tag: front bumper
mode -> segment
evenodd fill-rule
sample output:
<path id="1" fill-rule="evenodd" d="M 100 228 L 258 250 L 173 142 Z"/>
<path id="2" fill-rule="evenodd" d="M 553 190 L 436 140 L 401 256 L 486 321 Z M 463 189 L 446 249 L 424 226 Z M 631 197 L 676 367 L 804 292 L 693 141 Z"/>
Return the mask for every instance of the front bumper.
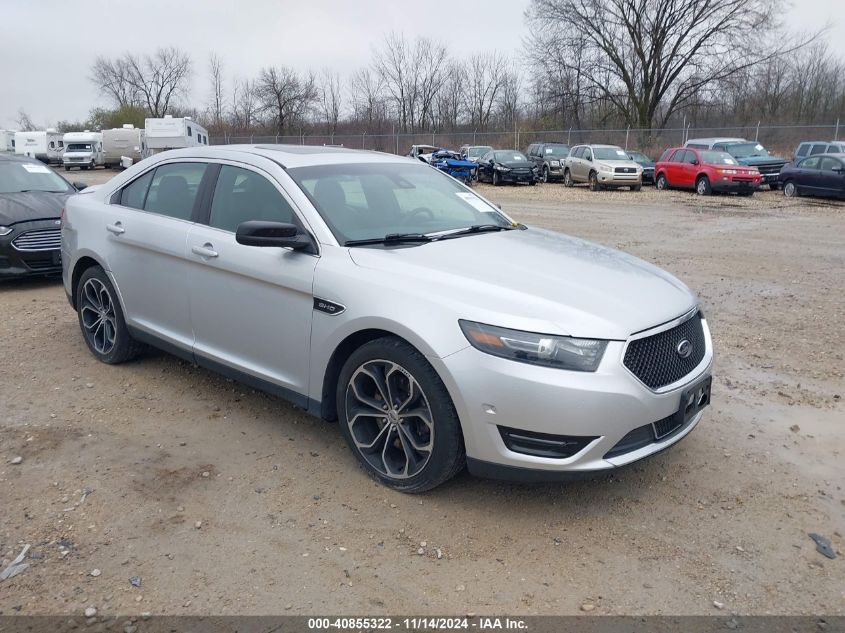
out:
<path id="1" fill-rule="evenodd" d="M 530 183 L 537 182 L 538 178 L 534 172 L 523 173 L 519 173 L 512 171 L 505 172 L 503 171 L 498 171 L 499 178 L 504 183 Z"/>
<path id="2" fill-rule="evenodd" d="M 642 184 L 654 184 L 654 171 L 653 167 L 648 169 L 644 169 L 642 173 Z"/>
<path id="3" fill-rule="evenodd" d="M 548 180 L 559 180 L 563 179 L 564 171 L 562 163 L 556 166 L 551 164 L 548 165 Z"/>
<path id="4" fill-rule="evenodd" d="M 601 366 L 593 373 L 568 371 L 535 366 L 492 356 L 470 347 L 442 359 L 433 359 L 451 394 L 461 420 L 468 460 L 473 471 L 492 476 L 501 473 L 508 478 L 543 480 L 560 478 L 562 473 L 590 473 L 609 470 L 632 463 L 668 448 L 691 432 L 701 419 L 703 412 L 699 412 L 669 434 L 627 451 L 619 452 L 620 442 L 636 429 L 653 424 L 678 412 L 684 389 L 710 375 L 713 356 L 711 337 L 706 321 L 702 320 L 705 340 L 705 354 L 698 366 L 681 381 L 665 391 L 648 389 L 623 364 L 625 341 L 609 341 Z M 569 457 L 546 457 L 517 452 L 506 447 L 501 427 L 548 435 L 591 438 L 585 446 Z"/>
<path id="5" fill-rule="evenodd" d="M 41 248 L 35 245 L 36 250 L 21 250 L 12 243 L 26 233 L 33 233 L 46 232 L 58 230 L 58 218 L 31 222 L 21 222 L 14 225 L 11 233 L 0 238 L 0 279 L 50 275 L 61 273 L 62 269 L 60 248 Z"/>
<path id="6" fill-rule="evenodd" d="M 728 177 L 722 177 L 711 182 L 711 190 L 724 193 L 738 193 L 753 192 L 758 190 L 762 180 L 753 181 L 743 180 L 738 180 Z"/>
<path id="7" fill-rule="evenodd" d="M 642 182 L 641 172 L 628 174 L 602 171 L 598 171 L 597 174 L 598 183 L 603 186 L 608 186 L 613 187 L 624 186 L 629 187 L 640 186 Z"/>

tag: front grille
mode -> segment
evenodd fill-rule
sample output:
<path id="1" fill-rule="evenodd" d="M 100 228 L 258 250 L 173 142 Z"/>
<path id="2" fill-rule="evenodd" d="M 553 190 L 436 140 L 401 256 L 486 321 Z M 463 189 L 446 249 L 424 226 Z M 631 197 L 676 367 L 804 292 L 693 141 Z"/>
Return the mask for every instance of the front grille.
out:
<path id="1" fill-rule="evenodd" d="M 595 436 L 570 436 L 549 434 L 518 429 L 498 425 L 499 432 L 504 443 L 509 450 L 518 453 L 542 457 L 562 459 L 577 454 L 598 437 Z"/>
<path id="2" fill-rule="evenodd" d="M 637 172 L 636 168 L 630 167 L 618 167 L 614 168 L 614 173 L 629 174 L 633 174 Z"/>
<path id="3" fill-rule="evenodd" d="M 604 455 L 605 459 L 611 458 L 626 454 L 650 445 L 660 440 L 666 439 L 683 427 L 683 417 L 673 414 L 654 423 L 635 428 L 626 435 Z"/>
<path id="4" fill-rule="evenodd" d="M 761 174 L 779 174 L 779 173 L 784 165 L 784 163 L 776 163 L 774 164 L 762 165 L 758 165 L 757 168 Z"/>
<path id="5" fill-rule="evenodd" d="M 20 251 L 35 251 L 56 250 L 61 248 L 61 231 L 58 227 L 54 229 L 48 229 L 28 231 L 15 238 L 12 242 L 13 247 Z"/>
<path id="6" fill-rule="evenodd" d="M 60 269 L 61 265 L 53 262 L 52 258 L 50 259 L 28 260 L 24 262 L 31 270 L 38 271 L 42 271 L 54 269 Z"/>
<path id="7" fill-rule="evenodd" d="M 651 389 L 657 389 L 676 382 L 693 371 L 705 356 L 705 341 L 701 313 L 697 312 L 684 322 L 672 328 L 647 337 L 634 340 L 629 343 L 624 356 L 624 364 L 632 373 Z M 678 345 L 684 340 L 689 341 L 692 349 L 685 359 L 678 353 Z"/>

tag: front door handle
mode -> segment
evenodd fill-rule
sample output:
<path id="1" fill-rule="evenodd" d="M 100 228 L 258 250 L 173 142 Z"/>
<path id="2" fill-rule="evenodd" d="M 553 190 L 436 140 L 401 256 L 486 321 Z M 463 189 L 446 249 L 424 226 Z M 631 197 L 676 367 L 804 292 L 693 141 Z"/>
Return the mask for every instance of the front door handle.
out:
<path id="1" fill-rule="evenodd" d="M 106 226 L 106 230 L 115 235 L 120 235 L 125 233 L 125 229 L 122 227 L 122 223 L 119 221 L 112 224 Z"/>
<path id="2" fill-rule="evenodd" d="M 191 249 L 192 253 L 200 256 L 206 258 L 213 258 L 218 257 L 218 253 L 213 249 L 213 244 L 207 243 L 202 246 L 193 246 Z"/>

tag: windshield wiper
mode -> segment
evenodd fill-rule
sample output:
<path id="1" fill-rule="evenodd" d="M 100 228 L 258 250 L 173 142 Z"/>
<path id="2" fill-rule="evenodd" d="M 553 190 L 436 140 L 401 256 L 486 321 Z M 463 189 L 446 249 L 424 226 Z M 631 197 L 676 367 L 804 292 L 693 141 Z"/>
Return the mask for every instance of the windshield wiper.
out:
<path id="1" fill-rule="evenodd" d="M 447 238 L 479 233 L 488 232 L 512 230 L 519 227 L 513 226 L 505 226 L 494 224 L 479 224 L 449 232 L 441 236 Z"/>
<path id="2" fill-rule="evenodd" d="M 388 234 L 380 238 L 373 238 L 354 240 L 349 240 L 344 242 L 344 246 L 359 246 L 377 244 L 421 243 L 433 241 L 438 238 L 420 233 L 395 233 Z"/>

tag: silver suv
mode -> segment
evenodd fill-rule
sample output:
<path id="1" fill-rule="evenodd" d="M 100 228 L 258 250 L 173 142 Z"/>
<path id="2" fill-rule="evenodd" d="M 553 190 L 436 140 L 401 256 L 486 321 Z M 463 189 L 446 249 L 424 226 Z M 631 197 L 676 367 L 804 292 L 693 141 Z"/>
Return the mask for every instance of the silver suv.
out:
<path id="1" fill-rule="evenodd" d="M 572 237 L 518 224 L 470 189 L 418 160 L 337 148 L 268 145 L 199 147 L 161 153 L 137 164 L 94 191 L 69 198 L 62 225 L 63 282 L 91 354 L 107 364 L 128 361 L 147 343 L 282 397 L 326 420 L 336 420 L 355 457 L 374 478 L 396 489 L 413 493 L 438 486 L 467 465 L 477 475 L 544 480 L 569 473 L 612 469 L 654 454 L 688 435 L 709 402 L 712 347 L 708 326 L 691 291 L 673 276 L 632 256 Z"/>
<path id="2" fill-rule="evenodd" d="M 640 191 L 642 183 L 642 167 L 630 158 L 625 150 L 613 145 L 579 145 L 572 148 L 564 163 L 564 185 L 570 187 L 577 183 L 589 183 L 591 191 L 597 191 L 603 188 L 628 187 L 633 191 Z"/>

